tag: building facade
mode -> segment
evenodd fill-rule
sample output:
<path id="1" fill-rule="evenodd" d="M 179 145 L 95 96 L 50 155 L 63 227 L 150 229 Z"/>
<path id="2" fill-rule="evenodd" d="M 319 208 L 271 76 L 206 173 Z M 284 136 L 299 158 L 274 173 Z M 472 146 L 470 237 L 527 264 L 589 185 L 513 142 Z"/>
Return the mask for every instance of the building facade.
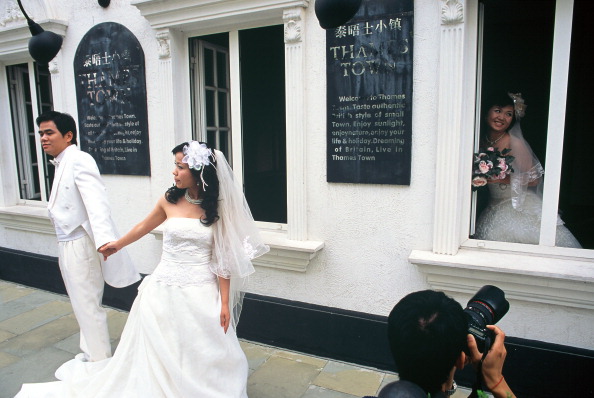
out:
<path id="1" fill-rule="evenodd" d="M 58 282 L 56 237 L 45 208 L 53 174 L 40 147 L 33 119 L 46 108 L 72 113 L 81 125 L 75 61 L 80 42 L 93 27 L 106 22 L 123 25 L 137 38 L 144 53 L 148 132 L 144 131 L 150 156 L 145 175 L 104 174 L 114 217 L 122 233 L 144 217 L 172 182 L 172 147 L 190 139 L 206 140 L 225 152 L 244 185 L 248 200 L 271 252 L 257 260 L 246 307 L 244 337 L 335 358 L 390 368 L 387 344 L 377 342 L 385 331 L 385 317 L 400 298 L 411 292 L 428 288 L 442 290 L 464 304 L 480 287 L 489 283 L 504 290 L 512 308 L 500 322 L 519 354 L 541 359 L 535 352 L 556 352 L 572 366 L 568 379 L 593 366 L 594 322 L 594 192 L 588 178 L 590 138 L 586 122 L 592 108 L 589 52 L 592 29 L 584 19 L 592 7 L 583 0 L 530 1 L 414 0 L 414 36 L 411 163 L 410 185 L 327 183 L 326 31 L 320 27 L 314 11 L 314 0 L 114 0 L 105 9 L 93 0 L 57 4 L 49 0 L 22 0 L 28 15 L 43 27 L 65 37 L 60 51 L 47 67 L 33 61 L 26 46 L 31 35 L 16 0 L 0 0 L 0 160 L 0 278 L 46 287 L 49 279 Z M 495 89 L 523 91 L 528 107 L 524 129 L 546 170 L 539 244 L 523 244 L 472 239 L 476 200 L 471 191 L 472 157 L 478 142 L 481 95 Z M 159 261 L 162 233 L 157 230 L 128 248 L 141 272 L 148 275 Z M 580 249 L 554 246 L 559 209 L 565 222 L 584 247 Z M 93 95 L 103 95 L 98 83 Z M 513 357 L 517 364 L 526 358 Z"/>

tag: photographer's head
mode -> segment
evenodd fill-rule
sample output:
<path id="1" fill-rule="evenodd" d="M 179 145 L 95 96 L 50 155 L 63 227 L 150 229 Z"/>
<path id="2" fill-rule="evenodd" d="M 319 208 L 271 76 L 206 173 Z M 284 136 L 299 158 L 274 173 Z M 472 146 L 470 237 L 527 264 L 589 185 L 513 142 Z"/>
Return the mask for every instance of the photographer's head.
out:
<path id="1" fill-rule="evenodd" d="M 444 382 L 448 381 L 454 367 L 463 368 L 465 361 L 464 351 L 467 347 L 468 321 L 461 305 L 453 299 L 440 292 L 428 290 L 411 293 L 403 298 L 392 310 L 388 319 L 388 336 L 391 349 L 398 371 L 401 380 L 408 380 L 423 388 L 427 393 L 434 393 L 441 390 Z"/>

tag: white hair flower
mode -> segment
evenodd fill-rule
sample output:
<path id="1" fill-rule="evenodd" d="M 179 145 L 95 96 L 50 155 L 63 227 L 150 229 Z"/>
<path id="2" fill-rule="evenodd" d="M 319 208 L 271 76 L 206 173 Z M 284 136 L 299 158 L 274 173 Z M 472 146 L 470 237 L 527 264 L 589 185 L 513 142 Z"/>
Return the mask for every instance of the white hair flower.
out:
<path id="1" fill-rule="evenodd" d="M 210 158 L 212 154 L 211 150 L 204 143 L 200 143 L 197 141 L 191 141 L 189 145 L 185 145 L 183 148 L 184 157 L 181 162 L 187 163 L 190 169 L 198 170 L 202 170 L 202 166 L 208 166 L 210 163 Z"/>

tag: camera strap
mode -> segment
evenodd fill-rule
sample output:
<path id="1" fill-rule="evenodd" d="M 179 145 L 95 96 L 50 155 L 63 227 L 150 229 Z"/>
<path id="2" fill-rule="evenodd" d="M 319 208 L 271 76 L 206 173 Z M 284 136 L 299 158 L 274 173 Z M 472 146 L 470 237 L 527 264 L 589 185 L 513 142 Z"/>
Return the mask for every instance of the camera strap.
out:
<path id="1" fill-rule="evenodd" d="M 467 398 L 482 398 L 486 396 L 482 388 L 484 384 L 484 381 L 482 372 L 482 368 L 483 362 L 488 353 L 490 349 L 491 343 L 491 339 L 487 336 L 485 339 L 485 348 L 480 361 L 478 362 L 476 372 L 476 376 L 471 393 Z"/>

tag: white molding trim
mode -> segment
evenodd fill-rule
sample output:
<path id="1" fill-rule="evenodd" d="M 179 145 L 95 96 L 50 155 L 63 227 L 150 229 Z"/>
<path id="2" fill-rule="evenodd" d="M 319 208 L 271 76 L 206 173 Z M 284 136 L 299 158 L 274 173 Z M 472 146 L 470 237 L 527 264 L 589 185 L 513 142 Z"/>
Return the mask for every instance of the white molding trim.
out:
<path id="1" fill-rule="evenodd" d="M 306 139 L 305 89 L 304 82 L 306 81 L 304 64 L 305 60 L 302 32 L 304 31 L 304 8 L 297 7 L 284 12 L 283 17 L 284 23 L 285 59 L 286 147 L 291 149 L 286 151 L 287 171 L 287 199 L 288 235 L 290 239 L 301 240 L 307 239 L 307 208 L 306 179 L 305 175 L 307 150 Z"/>
<path id="2" fill-rule="evenodd" d="M 46 207 L 27 206 L 12 206 L 0 208 L 0 225 L 8 229 L 19 230 L 36 233 L 55 235 L 55 230 L 48 216 L 47 209 Z"/>
<path id="3" fill-rule="evenodd" d="M 473 294 L 481 287 L 487 284 L 496 285 L 506 293 L 505 297 L 525 301 L 594 310 L 594 269 L 592 260 L 521 254 L 517 253 L 462 248 L 455 256 L 434 253 L 429 251 L 413 250 L 409 257 L 409 261 L 420 268 L 427 276 L 427 281 L 432 288 L 448 292 Z"/>
<path id="4" fill-rule="evenodd" d="M 254 265 L 299 272 L 305 272 L 310 262 L 324 246 L 324 242 L 318 241 L 300 241 L 288 239 L 285 232 L 261 231 L 262 237 L 265 243 L 270 246 L 270 252 L 254 260 Z M 50 220 L 45 206 L 18 205 L 7 207 L 0 207 L 0 226 L 10 229 L 42 234 L 55 235 L 55 230 Z M 161 226 L 150 232 L 156 239 L 163 240 L 163 230 Z"/>
<path id="5" fill-rule="evenodd" d="M 288 239 L 285 234 L 265 231 L 261 233 L 265 243 L 270 246 L 270 251 L 261 257 L 254 260 L 255 265 L 300 272 L 305 272 L 310 262 L 324 246 L 324 242 L 295 240 Z"/>
<path id="6" fill-rule="evenodd" d="M 436 171 L 435 210 L 435 225 L 433 231 L 433 249 L 434 253 L 455 254 L 460 246 L 459 238 L 461 230 L 460 220 L 464 214 L 462 210 L 462 195 L 467 193 L 460 189 L 460 176 L 463 175 L 464 161 L 452 162 L 451 159 L 462 159 L 463 149 L 463 110 L 465 106 L 464 85 L 465 48 L 464 43 L 465 32 L 464 17 L 457 17 L 464 12 L 463 4 L 456 0 L 441 0 L 442 10 L 439 67 L 439 92 L 437 148 L 436 165 L 448 164 L 452 167 L 437 167 Z"/>
<path id="7" fill-rule="evenodd" d="M 324 242 L 318 241 L 299 241 L 287 239 L 287 235 L 283 232 L 262 231 L 261 234 L 264 242 L 271 247 L 269 252 L 253 261 L 254 265 L 289 271 L 306 272 L 308 266 L 311 261 L 324 246 Z M 161 226 L 150 232 L 156 239 L 163 240 L 163 230 Z"/>
<path id="8" fill-rule="evenodd" d="M 444 25 L 454 25 L 459 24 L 464 22 L 464 7 L 460 0 L 445 0 L 442 4 L 442 12 L 441 23 Z"/>
<path id="9" fill-rule="evenodd" d="M 22 25 L 0 30 L 0 61 L 7 61 L 27 59 L 31 59 L 28 50 L 28 44 L 31 34 L 26 23 Z M 66 22 L 57 20 L 45 20 L 43 21 L 34 21 L 42 26 L 44 30 L 51 31 L 64 37 L 68 26 Z"/>
<path id="10" fill-rule="evenodd" d="M 210 29 L 214 27 L 238 29 L 244 26 L 273 22 L 277 23 L 282 20 L 284 10 L 296 7 L 308 8 L 310 0 L 244 0 L 240 1 L 232 0 L 170 0 L 166 1 L 160 0 L 133 0 L 132 5 L 136 6 L 154 29 L 167 27 L 185 31 L 199 29 Z"/>

